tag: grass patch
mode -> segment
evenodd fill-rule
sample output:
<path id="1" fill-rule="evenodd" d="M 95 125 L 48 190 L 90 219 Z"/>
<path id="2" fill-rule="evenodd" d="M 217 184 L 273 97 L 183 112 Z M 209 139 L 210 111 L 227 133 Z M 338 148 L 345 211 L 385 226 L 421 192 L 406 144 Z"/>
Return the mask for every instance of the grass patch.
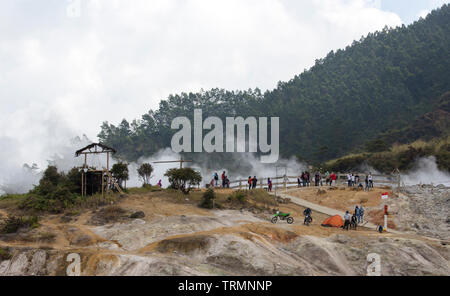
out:
<path id="1" fill-rule="evenodd" d="M 9 253 L 8 249 L 1 247 L 0 248 L 0 262 L 6 260 L 8 260 L 12 258 L 12 255 Z"/>
<path id="2" fill-rule="evenodd" d="M 144 185 L 146 186 L 139 187 L 135 187 L 126 189 L 125 192 L 131 194 L 144 194 L 150 192 L 156 192 L 165 190 L 158 186 Z"/>
<path id="3" fill-rule="evenodd" d="M 110 223 L 119 221 L 121 219 L 126 217 L 126 213 L 127 213 L 124 209 L 118 206 L 114 205 L 112 206 L 108 206 L 103 208 L 93 215 L 90 221 L 92 224 L 97 225 L 102 225 Z"/>
<path id="4" fill-rule="evenodd" d="M 391 173 L 396 167 L 401 171 L 406 171 L 412 168 L 416 159 L 421 157 L 434 156 L 439 169 L 446 171 L 450 171 L 450 137 L 429 140 L 428 141 L 418 140 L 412 143 L 403 145 L 395 144 L 387 151 L 371 153 L 366 152 L 357 154 L 351 154 L 326 162 L 323 166 L 325 170 L 339 172 L 356 171 L 362 164 L 368 164 L 378 171 L 385 173 Z"/>
<path id="5" fill-rule="evenodd" d="M 0 233 L 6 234 L 15 233 L 20 229 L 23 228 L 29 228 L 33 229 L 39 227 L 38 221 L 38 217 L 34 216 L 28 217 L 22 217 L 10 216 L 1 224 L 0 229 Z"/>

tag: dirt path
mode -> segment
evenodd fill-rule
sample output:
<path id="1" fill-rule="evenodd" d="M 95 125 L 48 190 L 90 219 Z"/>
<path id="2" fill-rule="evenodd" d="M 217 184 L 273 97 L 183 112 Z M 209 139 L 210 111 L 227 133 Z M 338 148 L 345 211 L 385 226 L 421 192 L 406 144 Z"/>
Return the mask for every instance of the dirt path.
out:
<path id="1" fill-rule="evenodd" d="M 282 192 L 284 193 L 277 192 L 277 195 L 283 198 L 289 198 L 292 202 L 304 207 L 308 207 L 315 211 L 331 216 L 337 215 L 344 216 L 345 212 L 331 208 L 320 205 L 300 198 L 288 193 L 298 191 L 298 189 L 290 189 L 288 190 Z M 365 223 L 359 226 L 363 227 L 376 230 L 377 226 L 367 221 Z M 395 230 L 388 229 L 389 232 L 397 234 L 401 234 L 402 233 Z M 272 191 L 270 194 L 275 195 Z"/>

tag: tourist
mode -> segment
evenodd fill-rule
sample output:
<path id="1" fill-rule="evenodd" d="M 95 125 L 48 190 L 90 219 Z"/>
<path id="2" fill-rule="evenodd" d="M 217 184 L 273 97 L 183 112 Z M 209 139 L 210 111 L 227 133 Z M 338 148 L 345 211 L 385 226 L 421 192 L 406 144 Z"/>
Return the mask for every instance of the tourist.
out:
<path id="1" fill-rule="evenodd" d="M 253 189 L 256 188 L 257 184 L 257 179 L 255 175 L 252 180 L 252 187 Z"/>
<path id="2" fill-rule="evenodd" d="M 320 182 L 320 173 L 317 171 L 316 170 L 315 177 L 315 185 L 316 187 L 319 186 Z"/>
<path id="3" fill-rule="evenodd" d="M 268 191 L 271 192 L 272 190 L 272 181 L 269 177 L 268 179 Z"/>
<path id="4" fill-rule="evenodd" d="M 330 176 L 330 187 L 333 186 L 335 186 L 336 182 L 336 181 L 337 176 L 336 175 L 333 171 L 332 174 Z"/>
<path id="5" fill-rule="evenodd" d="M 346 211 L 345 215 L 344 216 L 344 224 L 343 229 L 349 230 L 350 220 L 351 222 L 351 217 L 349 213 L 349 211 Z"/>
<path id="6" fill-rule="evenodd" d="M 248 187 L 249 191 L 252 187 L 252 178 L 253 177 L 249 176 L 248 181 L 249 189 Z"/>
<path id="7" fill-rule="evenodd" d="M 364 191 L 370 191 L 370 187 L 369 182 L 368 175 L 366 175 L 365 180 L 365 186 Z"/>
<path id="8" fill-rule="evenodd" d="M 222 188 L 225 188 L 225 184 L 226 186 L 225 182 L 225 178 L 226 174 L 224 170 L 221 176 L 222 182 Z"/>
<path id="9" fill-rule="evenodd" d="M 215 185 L 217 188 L 218 184 L 218 181 L 219 179 L 217 171 L 216 173 L 215 171 L 214 176 Z"/>
<path id="10" fill-rule="evenodd" d="M 369 171 L 368 179 L 369 183 L 369 185 L 372 189 L 374 187 L 373 184 L 373 177 Z"/>
<path id="11" fill-rule="evenodd" d="M 363 223 L 364 209 L 362 206 L 363 205 L 360 205 L 359 210 L 358 223 Z"/>

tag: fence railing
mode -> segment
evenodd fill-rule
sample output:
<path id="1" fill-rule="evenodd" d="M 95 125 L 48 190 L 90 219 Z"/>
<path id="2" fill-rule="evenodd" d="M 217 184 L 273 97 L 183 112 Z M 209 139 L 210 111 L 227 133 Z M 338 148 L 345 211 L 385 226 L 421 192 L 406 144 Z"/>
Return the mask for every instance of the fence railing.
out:
<path id="1" fill-rule="evenodd" d="M 282 187 L 280 188 L 286 189 L 290 187 L 298 187 L 299 185 L 298 179 L 301 177 L 297 176 L 278 176 L 276 177 L 270 177 L 258 178 L 257 187 L 262 189 L 268 187 L 268 178 L 270 178 L 272 182 L 273 189 Z M 400 188 L 400 181 L 401 179 L 400 174 L 372 174 L 373 179 L 373 183 L 377 186 L 387 186 Z M 241 179 L 237 180 L 230 181 L 230 185 L 229 188 L 236 189 L 249 189 L 248 179 Z M 347 174 L 343 173 L 336 173 L 336 186 L 344 185 L 348 184 Z M 357 185 L 360 183 L 364 185 L 365 181 L 366 174 L 354 174 L 359 176 L 359 180 Z M 319 185 L 322 186 L 326 185 L 326 178 L 322 175 L 319 181 Z M 309 186 L 315 186 L 315 176 L 311 176 Z M 303 184 L 300 180 L 300 188 Z"/>

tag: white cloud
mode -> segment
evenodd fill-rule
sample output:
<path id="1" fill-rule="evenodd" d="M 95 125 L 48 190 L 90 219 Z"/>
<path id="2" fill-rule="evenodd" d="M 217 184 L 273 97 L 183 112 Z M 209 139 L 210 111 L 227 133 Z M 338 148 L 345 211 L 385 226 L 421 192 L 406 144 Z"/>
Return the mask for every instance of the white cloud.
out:
<path id="1" fill-rule="evenodd" d="M 9 163 L 37 162 L 42 166 L 45 159 L 67 139 L 83 133 L 94 139 L 102 121 L 107 120 L 116 123 L 124 117 L 132 119 L 157 106 L 159 101 L 172 93 L 219 87 L 230 89 L 246 89 L 251 88 L 272 89 L 279 80 L 288 80 L 313 64 L 315 59 L 325 56 L 332 49 L 342 48 L 369 32 L 388 26 L 400 25 L 402 20 L 395 14 L 380 10 L 379 1 L 349 0 L 322 0 L 308 1 L 286 0 L 229 0 L 223 1 L 207 0 L 153 0 L 116 1 L 98 0 L 82 0 L 80 18 L 67 17 L 67 1 L 17 1 L 9 0 L 0 4 L 0 130 L 1 149 L 7 143 L 15 144 L 13 159 Z M 0 154 L 1 163 L 5 156 Z"/>

